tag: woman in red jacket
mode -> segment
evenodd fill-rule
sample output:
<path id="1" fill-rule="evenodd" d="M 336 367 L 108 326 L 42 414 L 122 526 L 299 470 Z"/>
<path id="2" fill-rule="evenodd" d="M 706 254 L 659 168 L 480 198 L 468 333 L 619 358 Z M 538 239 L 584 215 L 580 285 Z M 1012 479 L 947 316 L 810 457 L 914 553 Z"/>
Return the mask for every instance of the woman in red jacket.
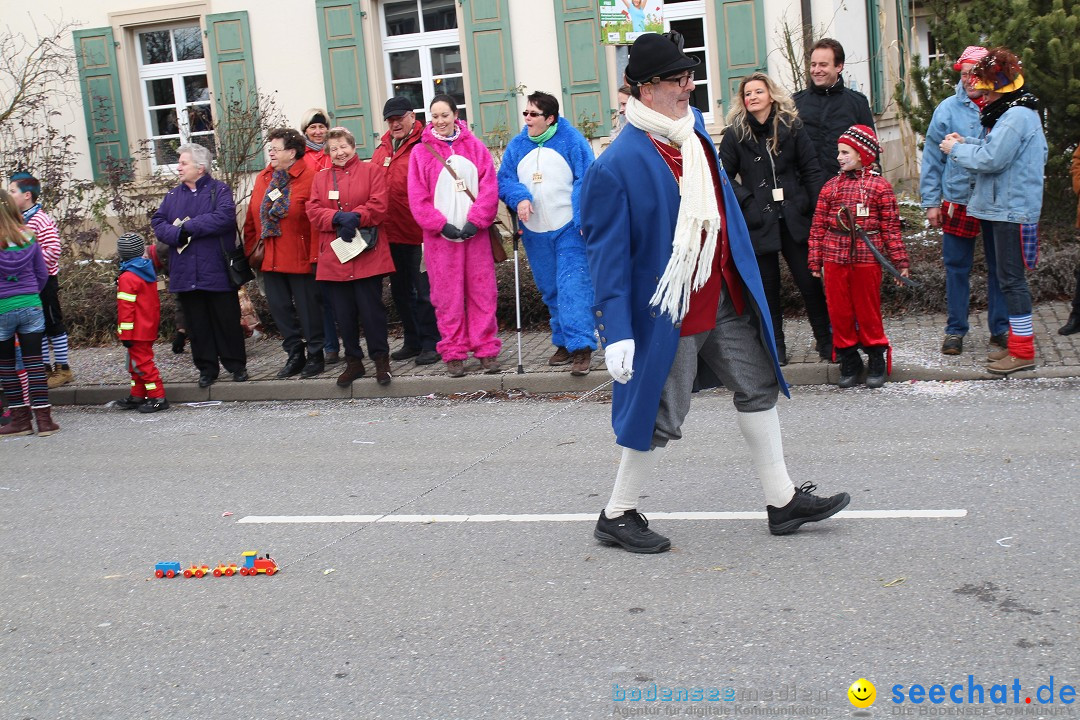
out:
<path id="1" fill-rule="evenodd" d="M 386 308 L 382 303 L 382 278 L 395 270 L 386 240 L 380 240 L 354 257 L 343 262 L 330 244 L 340 238 L 346 248 L 355 242 L 362 242 L 360 228 L 375 227 L 384 220 L 388 203 L 388 190 L 382 169 L 357 157 L 355 137 L 346 128 L 334 128 L 327 134 L 327 147 L 332 166 L 316 174 L 307 208 L 313 229 L 318 235 L 318 255 L 317 278 L 323 284 L 324 295 L 331 299 L 341 334 L 347 363 L 346 368 L 336 381 L 339 387 L 347 387 L 366 372 L 359 342 L 359 326 L 363 327 L 370 355 L 375 364 L 377 382 L 386 386 L 391 380 Z"/>
<path id="2" fill-rule="evenodd" d="M 261 266 L 264 290 L 272 316 L 283 337 L 283 347 L 287 354 L 286 365 L 276 374 L 279 379 L 299 374 L 303 379 L 322 373 L 326 364 L 323 352 L 324 331 L 313 266 L 317 258 L 317 246 L 313 241 L 306 206 L 315 173 L 303 159 L 306 151 L 303 137 L 293 128 L 280 128 L 268 133 L 269 164 L 256 178 L 244 225 L 245 252 L 250 255 L 261 240 L 264 250 Z"/>

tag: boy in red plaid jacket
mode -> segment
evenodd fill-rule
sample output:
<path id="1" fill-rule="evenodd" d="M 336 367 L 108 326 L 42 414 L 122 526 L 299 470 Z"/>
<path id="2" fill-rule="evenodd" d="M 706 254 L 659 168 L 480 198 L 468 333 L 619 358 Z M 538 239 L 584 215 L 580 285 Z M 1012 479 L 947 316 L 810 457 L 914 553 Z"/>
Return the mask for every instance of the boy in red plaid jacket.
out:
<path id="1" fill-rule="evenodd" d="M 121 273 L 117 281 L 118 337 L 127 349 L 127 368 L 131 377 L 131 391 L 128 397 L 115 403 L 121 409 L 136 409 L 143 414 L 168 409 L 168 404 L 160 374 L 154 362 L 153 344 L 158 336 L 160 317 L 160 299 L 158 293 L 156 275 L 152 261 L 145 256 L 145 241 L 137 233 L 126 233 L 117 240 Z"/>
<path id="2" fill-rule="evenodd" d="M 907 278 L 909 263 L 901 237 L 897 202 L 891 184 L 872 168 L 881 150 L 875 133 L 867 126 L 855 125 L 838 137 L 838 160 L 841 172 L 827 182 L 820 193 L 809 237 L 809 268 L 814 277 L 822 277 L 833 334 L 833 346 L 841 367 L 840 387 L 851 388 L 864 368 L 858 346 L 866 351 L 868 359 L 866 387 L 880 388 L 891 369 L 891 348 L 883 326 L 880 298 L 882 267 L 852 226 L 852 220 L 865 232 L 865 236 L 893 265 L 903 277 Z"/>

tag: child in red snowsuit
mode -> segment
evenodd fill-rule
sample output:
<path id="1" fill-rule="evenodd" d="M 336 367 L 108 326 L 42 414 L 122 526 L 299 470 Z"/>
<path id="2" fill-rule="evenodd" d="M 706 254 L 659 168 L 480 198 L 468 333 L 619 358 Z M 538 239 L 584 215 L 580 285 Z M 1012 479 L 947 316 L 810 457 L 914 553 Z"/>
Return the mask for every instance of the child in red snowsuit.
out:
<path id="1" fill-rule="evenodd" d="M 154 362 L 153 344 L 159 335 L 160 305 L 156 275 L 152 261 L 145 256 L 145 240 L 137 233 L 126 233 L 117 240 L 121 273 L 117 281 L 118 338 L 128 350 L 127 367 L 131 377 L 131 391 L 128 397 L 115 403 L 121 409 L 136 409 L 143 414 L 167 409 L 169 405 L 159 371 Z"/>
<path id="2" fill-rule="evenodd" d="M 857 124 L 838 137 L 838 160 L 841 172 L 827 182 L 820 193 L 809 237 L 809 268 L 814 277 L 822 277 L 833 334 L 833 345 L 841 366 L 840 388 L 853 387 L 863 366 L 858 346 L 866 351 L 868 359 L 866 387 L 880 388 L 891 369 L 891 348 L 883 326 L 880 297 L 882 267 L 864 241 L 853 233 L 852 221 L 865 232 L 866 238 L 890 261 L 902 277 L 908 277 L 909 262 L 901 237 L 899 216 L 895 195 L 889 182 L 871 168 L 881 152 L 877 137 L 869 127 Z"/>

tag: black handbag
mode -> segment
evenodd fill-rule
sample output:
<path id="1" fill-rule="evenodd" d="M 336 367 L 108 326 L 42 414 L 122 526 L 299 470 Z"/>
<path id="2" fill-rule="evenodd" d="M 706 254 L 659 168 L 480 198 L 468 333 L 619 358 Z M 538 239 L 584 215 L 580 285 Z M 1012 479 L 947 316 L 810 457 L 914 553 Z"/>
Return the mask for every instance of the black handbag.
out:
<path id="1" fill-rule="evenodd" d="M 235 242 L 231 251 L 225 248 L 223 237 L 219 236 L 221 247 L 225 261 L 227 273 L 231 284 L 239 288 L 256 277 L 251 267 L 242 245 L 237 246 Z M 212 208 L 216 208 L 216 186 L 213 186 L 211 191 L 212 199 Z"/>

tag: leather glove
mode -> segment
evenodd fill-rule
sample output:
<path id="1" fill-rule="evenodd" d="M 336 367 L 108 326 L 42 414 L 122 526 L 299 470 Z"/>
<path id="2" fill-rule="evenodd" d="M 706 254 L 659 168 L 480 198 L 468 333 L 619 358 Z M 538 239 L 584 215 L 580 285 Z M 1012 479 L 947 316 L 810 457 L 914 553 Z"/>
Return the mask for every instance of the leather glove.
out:
<path id="1" fill-rule="evenodd" d="M 471 222 L 466 222 L 460 231 L 460 239 L 468 239 L 476 235 L 479 229 Z"/>
<path id="2" fill-rule="evenodd" d="M 122 345 L 126 348 L 131 348 L 133 344 L 132 341 L 128 340 L 122 340 Z"/>
<path id="3" fill-rule="evenodd" d="M 605 347 L 604 353 L 606 368 L 613 379 L 617 382 L 625 384 L 632 378 L 635 347 L 635 341 L 631 339 L 624 339 L 611 344 Z"/>
<path id="4" fill-rule="evenodd" d="M 449 223 L 446 223 L 441 232 L 444 237 L 452 240 L 461 238 L 461 231 L 455 226 Z"/>

